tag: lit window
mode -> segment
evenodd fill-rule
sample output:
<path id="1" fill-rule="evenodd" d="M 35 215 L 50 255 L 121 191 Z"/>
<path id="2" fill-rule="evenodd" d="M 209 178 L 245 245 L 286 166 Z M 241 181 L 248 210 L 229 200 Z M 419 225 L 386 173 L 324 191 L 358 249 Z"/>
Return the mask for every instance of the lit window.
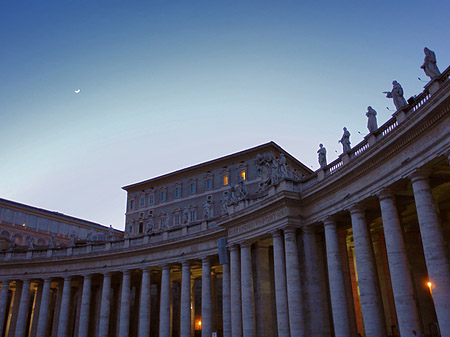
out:
<path id="1" fill-rule="evenodd" d="M 243 169 L 240 171 L 240 176 L 241 180 L 246 180 L 246 171 L 247 170 Z"/>
<path id="2" fill-rule="evenodd" d="M 146 198 L 142 197 L 140 199 L 140 208 L 143 208 L 145 205 L 145 199 Z"/>
<path id="3" fill-rule="evenodd" d="M 212 188 L 212 178 L 209 178 L 205 179 L 204 183 L 206 191 L 207 190 L 208 190 Z"/>
<path id="4" fill-rule="evenodd" d="M 229 179 L 228 174 L 224 174 L 223 177 L 223 185 L 225 186 L 229 184 Z"/>
<path id="5" fill-rule="evenodd" d="M 154 194 L 150 194 L 148 197 L 148 203 L 149 205 L 153 205 L 154 203 Z"/>
<path id="6" fill-rule="evenodd" d="M 134 200 L 130 200 L 130 210 L 133 210 L 134 208 Z"/>
<path id="7" fill-rule="evenodd" d="M 162 201 L 166 201 L 166 190 L 162 190 L 164 191 L 160 191 L 159 194 L 159 200 Z"/>
<path id="8" fill-rule="evenodd" d="M 174 193 L 174 197 L 177 198 L 181 197 L 181 186 L 177 186 L 176 188 L 175 186 Z"/>
<path id="9" fill-rule="evenodd" d="M 195 194 L 196 192 L 196 184 L 197 183 L 193 182 L 189 184 L 189 194 Z"/>
<path id="10" fill-rule="evenodd" d="M 190 222 L 196 221 L 196 211 L 197 210 L 194 209 L 190 210 Z"/>

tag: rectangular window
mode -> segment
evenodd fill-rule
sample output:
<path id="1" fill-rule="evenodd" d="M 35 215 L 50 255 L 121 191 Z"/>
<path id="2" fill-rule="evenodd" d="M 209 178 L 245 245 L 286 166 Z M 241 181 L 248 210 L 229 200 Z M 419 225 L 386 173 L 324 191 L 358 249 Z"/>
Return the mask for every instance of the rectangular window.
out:
<path id="1" fill-rule="evenodd" d="M 130 210 L 133 210 L 134 208 L 134 200 L 130 200 Z"/>
<path id="2" fill-rule="evenodd" d="M 228 181 L 229 177 L 228 179 L 228 174 L 224 174 L 223 177 L 223 185 L 226 186 L 229 184 L 229 179 Z"/>
<path id="3" fill-rule="evenodd" d="M 174 197 L 177 198 L 181 197 L 181 186 L 176 186 L 174 190 Z"/>
<path id="4" fill-rule="evenodd" d="M 179 225 L 180 223 L 180 213 L 175 213 L 174 216 L 174 225 Z"/>
<path id="5" fill-rule="evenodd" d="M 145 199 L 146 198 L 142 197 L 140 199 L 140 208 L 143 208 L 145 205 Z"/>
<path id="6" fill-rule="evenodd" d="M 160 191 L 159 194 L 159 200 L 162 201 L 166 201 L 166 190 L 162 190 L 164 191 Z"/>
<path id="7" fill-rule="evenodd" d="M 139 225 L 139 233 L 143 233 L 143 229 L 144 225 L 143 222 L 140 222 Z"/>
<path id="8" fill-rule="evenodd" d="M 209 178 L 205 179 L 204 183 L 206 191 L 207 190 L 208 190 L 212 188 L 212 178 Z"/>
<path id="9" fill-rule="evenodd" d="M 154 203 L 154 194 L 150 194 L 148 197 L 148 203 L 149 205 L 153 205 Z"/>
<path id="10" fill-rule="evenodd" d="M 190 210 L 190 222 L 196 221 L 196 211 L 197 210 L 194 209 Z"/>
<path id="11" fill-rule="evenodd" d="M 189 184 L 189 194 L 195 194 L 196 192 L 196 184 L 197 183 L 193 182 Z"/>
<path id="12" fill-rule="evenodd" d="M 240 172 L 240 176 L 241 180 L 244 180 L 245 182 L 246 178 L 246 170 L 244 169 L 243 168 Z"/>

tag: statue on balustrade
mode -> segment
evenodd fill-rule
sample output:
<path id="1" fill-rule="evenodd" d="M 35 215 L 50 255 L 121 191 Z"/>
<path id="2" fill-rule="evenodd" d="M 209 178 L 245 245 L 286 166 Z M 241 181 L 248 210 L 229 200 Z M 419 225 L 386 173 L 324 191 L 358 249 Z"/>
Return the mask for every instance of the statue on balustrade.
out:
<path id="1" fill-rule="evenodd" d="M 424 71 L 427 76 L 431 78 L 431 80 L 432 80 L 440 76 L 441 74 L 437 66 L 436 57 L 434 52 L 427 48 L 424 48 L 425 57 L 423 65 L 421 67 Z"/>
<path id="2" fill-rule="evenodd" d="M 245 200 L 248 194 L 248 193 L 245 183 L 244 185 L 244 181 L 241 180 L 236 186 L 235 190 L 236 190 L 237 197 L 237 201 Z"/>
<path id="3" fill-rule="evenodd" d="M 132 229 L 131 228 L 132 225 L 131 222 L 128 222 L 125 227 L 124 237 L 125 239 L 130 238 Z"/>
<path id="4" fill-rule="evenodd" d="M 204 219 L 208 219 L 212 217 L 212 202 L 211 200 L 207 198 L 206 202 L 203 205 L 203 217 Z"/>
<path id="5" fill-rule="evenodd" d="M 230 191 L 225 191 L 223 197 L 223 199 L 221 200 L 222 212 L 220 212 L 224 215 L 228 214 L 228 208 L 230 200 Z"/>
<path id="6" fill-rule="evenodd" d="M 393 87 L 392 91 L 388 91 L 382 92 L 387 95 L 385 96 L 388 98 L 393 98 L 393 102 L 397 110 L 397 111 L 402 109 L 406 107 L 408 105 L 403 95 L 404 95 L 402 87 L 398 82 L 394 80 L 392 83 Z"/>
<path id="7" fill-rule="evenodd" d="M 34 249 L 34 236 L 32 235 L 30 236 L 28 236 L 27 241 L 27 245 L 28 249 Z"/>
<path id="8" fill-rule="evenodd" d="M 183 212 L 183 224 L 187 224 L 189 221 L 189 211 L 188 207 L 184 207 Z"/>
<path id="9" fill-rule="evenodd" d="M 147 224 L 146 233 L 148 234 L 152 233 L 154 225 L 153 216 L 149 216 L 148 221 L 147 219 Z"/>
<path id="10" fill-rule="evenodd" d="M 322 169 L 326 167 L 327 165 L 326 152 L 326 148 L 322 145 L 324 144 L 319 144 L 319 150 L 317 151 L 318 155 L 318 160 L 319 164 Z"/>
<path id="11" fill-rule="evenodd" d="M 70 235 L 70 245 L 71 247 L 75 247 L 76 245 L 77 237 L 75 233 L 73 231 Z"/>
<path id="12" fill-rule="evenodd" d="M 343 147 L 343 152 L 344 154 L 349 152 L 351 151 L 350 134 L 350 133 L 345 126 L 343 129 L 343 131 L 344 131 L 342 136 L 338 143 L 341 143 Z"/>
<path id="13" fill-rule="evenodd" d="M 368 106 L 366 115 L 368 118 L 368 120 L 367 127 L 370 133 L 371 133 L 375 132 L 378 128 L 377 123 L 377 117 L 376 119 L 377 112 L 370 106 Z"/>
<path id="14" fill-rule="evenodd" d="M 289 176 L 289 170 L 288 166 L 286 162 L 286 158 L 284 153 L 280 153 L 280 158 L 278 161 L 278 176 L 279 180 L 290 177 Z"/>
<path id="15" fill-rule="evenodd" d="M 50 242 L 49 245 L 51 249 L 57 248 L 56 247 L 55 237 L 53 233 L 50 238 Z"/>
<path id="16" fill-rule="evenodd" d="M 17 233 L 15 233 L 15 235 L 14 233 L 9 241 L 9 251 L 11 251 L 15 249 L 16 247 L 16 243 Z"/>

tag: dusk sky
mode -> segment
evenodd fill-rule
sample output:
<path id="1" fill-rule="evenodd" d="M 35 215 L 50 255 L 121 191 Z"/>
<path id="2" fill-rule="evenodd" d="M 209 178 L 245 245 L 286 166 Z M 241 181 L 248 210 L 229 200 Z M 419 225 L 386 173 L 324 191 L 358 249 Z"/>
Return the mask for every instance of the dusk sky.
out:
<path id="1" fill-rule="evenodd" d="M 268 142 L 272 140 L 312 169 L 317 170 L 317 145 L 322 142 L 328 151 L 328 163 L 343 152 L 338 141 L 345 125 L 351 133 L 352 146 L 358 144 L 367 133 L 365 113 L 369 104 L 378 112 L 378 126 L 391 118 L 395 105 L 381 93 L 391 89 L 393 79 L 403 86 L 406 98 L 419 94 L 428 79 L 420 68 L 424 58 L 423 48 L 427 47 L 436 52 L 439 69 L 443 72 L 450 64 L 450 1 L 345 1 L 123 0 L 0 0 L 0 197 L 123 229 L 126 195 L 121 187 Z"/>

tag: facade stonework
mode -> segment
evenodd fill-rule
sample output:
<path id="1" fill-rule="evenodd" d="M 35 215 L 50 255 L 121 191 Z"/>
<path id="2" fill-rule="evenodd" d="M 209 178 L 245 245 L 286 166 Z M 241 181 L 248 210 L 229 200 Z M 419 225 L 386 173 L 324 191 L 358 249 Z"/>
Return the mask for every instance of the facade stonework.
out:
<path id="1" fill-rule="evenodd" d="M 5 232 L 0 255 L 0 335 L 23 337 L 70 336 L 171 337 L 216 336 L 230 337 L 367 336 L 411 336 L 413 330 L 424 336 L 450 336 L 450 266 L 449 262 L 450 214 L 450 67 L 428 83 L 424 91 L 394 113 L 393 117 L 336 160 L 313 172 L 273 142 L 125 187 L 127 198 L 125 232 L 112 231 L 102 226 L 5 201 L 0 204 L 1 227 Z M 26 235 L 42 236 L 44 243 L 26 244 Z M 46 232 L 33 217 L 47 218 Z M 75 229 L 84 233 L 75 238 L 69 235 Z M 11 240 L 11 233 L 23 233 L 21 240 L 17 235 Z M 59 241 L 51 245 L 51 232 Z"/>

